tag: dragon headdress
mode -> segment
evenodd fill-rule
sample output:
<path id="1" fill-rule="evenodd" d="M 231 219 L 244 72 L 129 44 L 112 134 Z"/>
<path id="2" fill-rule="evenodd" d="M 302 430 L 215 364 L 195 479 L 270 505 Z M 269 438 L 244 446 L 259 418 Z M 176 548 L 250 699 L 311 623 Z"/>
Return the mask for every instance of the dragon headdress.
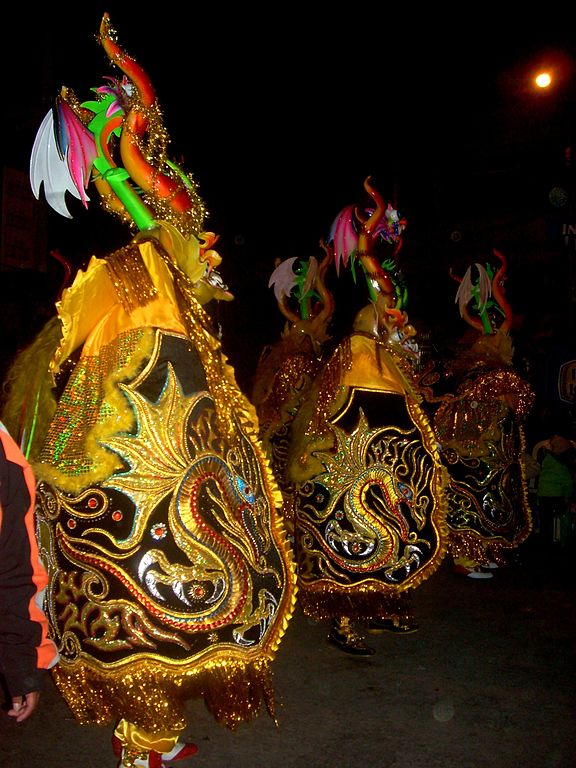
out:
<path id="1" fill-rule="evenodd" d="M 488 263 L 485 267 L 479 263 L 469 267 L 463 277 L 456 276 L 451 268 L 450 275 L 460 284 L 454 301 L 458 304 L 461 317 L 480 334 L 471 351 L 478 358 L 487 362 L 510 365 L 512 361 L 513 351 L 512 342 L 509 334 L 513 320 L 512 308 L 505 295 L 505 284 L 507 269 L 507 260 L 501 252 L 494 248 L 493 253 L 500 263 L 497 268 Z"/>
<path id="2" fill-rule="evenodd" d="M 402 234 L 406 227 L 406 221 L 390 203 L 386 204 L 368 176 L 364 183 L 364 187 L 376 206 L 363 209 L 356 205 L 350 205 L 341 210 L 332 224 L 328 242 L 333 245 L 337 274 L 342 266 L 351 270 L 354 280 L 356 280 L 356 263 L 360 264 L 368 288 L 370 303 L 357 317 L 355 325 L 359 330 L 368 330 L 411 355 L 419 356 L 416 347 L 412 340 L 416 330 L 409 324 L 405 307 L 407 303 L 407 290 L 396 259 L 402 247 Z M 378 253 L 381 243 L 393 245 L 391 258 L 382 259 Z"/>
<path id="3" fill-rule="evenodd" d="M 214 269 L 222 260 L 212 248 L 217 239 L 215 233 L 203 231 L 207 212 L 192 175 L 186 173 L 168 155 L 169 139 L 154 88 L 149 77 L 137 61 L 120 47 L 108 14 L 103 15 L 98 38 L 111 63 L 122 72 L 121 78 L 109 77 L 104 85 L 92 89 L 95 98 L 82 102 L 70 88 L 62 87 L 53 107 L 46 115 L 36 136 L 30 160 L 30 182 L 35 196 L 39 198 L 42 185 L 47 202 L 58 214 L 72 218 L 66 203 L 66 191 L 77 198 L 87 209 L 90 198 L 87 191 L 91 181 L 100 195 L 103 208 L 139 232 L 156 234 L 162 245 L 194 284 L 203 278 L 212 280 L 217 299 L 232 299 Z"/>

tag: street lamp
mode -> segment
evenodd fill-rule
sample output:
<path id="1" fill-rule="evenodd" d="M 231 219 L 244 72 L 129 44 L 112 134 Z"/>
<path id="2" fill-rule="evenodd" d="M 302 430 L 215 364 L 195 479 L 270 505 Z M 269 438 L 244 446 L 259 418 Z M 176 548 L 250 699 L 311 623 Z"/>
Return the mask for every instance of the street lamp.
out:
<path id="1" fill-rule="evenodd" d="M 543 89 L 547 88 L 551 85 L 552 81 L 552 75 L 548 72 L 541 72 L 534 77 L 534 81 L 537 87 Z"/>

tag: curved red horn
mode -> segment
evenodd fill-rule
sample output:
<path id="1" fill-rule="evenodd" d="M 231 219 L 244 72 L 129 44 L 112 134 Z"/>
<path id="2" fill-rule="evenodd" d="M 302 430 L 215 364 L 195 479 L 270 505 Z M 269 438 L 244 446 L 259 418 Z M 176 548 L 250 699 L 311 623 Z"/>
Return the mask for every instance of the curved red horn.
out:
<path id="1" fill-rule="evenodd" d="M 142 67 L 119 46 L 116 41 L 116 32 L 112 26 L 108 12 L 104 13 L 100 27 L 100 41 L 110 61 L 115 64 L 123 71 L 136 87 L 139 93 L 142 103 L 145 108 L 151 107 L 154 103 L 156 99 L 156 95 L 150 79 Z"/>
<path id="2" fill-rule="evenodd" d="M 109 15 L 105 12 L 100 27 L 100 41 L 111 62 L 119 67 L 130 79 L 136 88 L 140 99 L 140 105 L 144 110 L 132 108 L 126 116 L 120 138 L 120 153 L 123 165 L 134 182 L 144 190 L 166 201 L 177 213 L 185 213 L 193 209 L 193 203 L 186 188 L 172 178 L 150 164 L 145 157 L 140 145 L 149 125 L 148 111 L 157 103 L 155 91 L 147 74 L 137 62 L 120 48 L 115 40 L 116 34 L 111 24 Z"/>
<path id="3" fill-rule="evenodd" d="M 382 197 L 371 185 L 371 177 L 367 177 L 364 183 L 364 187 L 374 201 L 376 205 L 375 209 L 369 218 L 363 223 L 361 235 L 365 235 L 373 239 L 374 231 L 384 215 L 385 214 L 386 206 Z"/>
<path id="4" fill-rule="evenodd" d="M 327 287 L 325 281 L 327 271 L 334 258 L 334 250 L 321 239 L 320 245 L 326 254 L 320 263 L 316 277 L 315 285 L 321 304 L 321 308 L 316 316 L 319 320 L 323 322 L 330 318 L 334 310 L 335 304 L 332 292 Z"/>
<path id="5" fill-rule="evenodd" d="M 504 289 L 504 284 L 507 268 L 507 261 L 503 254 L 494 248 L 492 253 L 500 260 L 501 265 L 495 274 L 492 281 L 492 295 L 497 301 L 504 313 L 504 319 L 499 330 L 506 331 L 511 329 L 513 318 L 513 314 L 511 306 L 505 296 Z"/>
<path id="6" fill-rule="evenodd" d="M 376 207 L 369 218 L 362 219 L 357 210 L 356 215 L 362 225 L 358 238 L 358 256 L 364 267 L 369 278 L 375 281 L 382 292 L 393 298 L 395 294 L 394 286 L 389 276 L 372 253 L 374 244 L 374 233 L 385 212 L 386 207 L 382 197 L 370 184 L 371 177 L 367 177 L 364 183 L 365 188 L 375 202 Z"/>
<path id="7" fill-rule="evenodd" d="M 449 269 L 449 276 L 457 282 L 462 283 L 463 278 L 454 273 L 453 269 L 451 266 Z"/>
<path id="8" fill-rule="evenodd" d="M 484 334 L 484 328 L 480 319 L 471 315 L 467 305 L 462 307 L 461 314 L 462 317 L 469 325 Z"/>
<path id="9" fill-rule="evenodd" d="M 300 322 L 300 318 L 298 314 L 294 312 L 290 309 L 287 296 L 283 294 L 278 301 L 278 306 L 280 311 L 285 318 L 293 325 L 295 325 Z"/>

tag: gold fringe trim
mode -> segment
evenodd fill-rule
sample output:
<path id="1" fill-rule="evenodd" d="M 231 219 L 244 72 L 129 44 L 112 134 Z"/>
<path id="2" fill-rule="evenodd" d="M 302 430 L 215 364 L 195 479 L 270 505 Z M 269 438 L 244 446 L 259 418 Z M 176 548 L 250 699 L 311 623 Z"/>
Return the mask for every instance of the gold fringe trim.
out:
<path id="1" fill-rule="evenodd" d="M 410 615 L 410 606 L 411 587 L 402 585 L 386 585 L 379 581 L 367 581 L 349 588 L 325 580 L 299 585 L 299 604 L 305 616 L 323 620 L 345 616 L 351 619 L 394 618 L 403 618 Z"/>
<path id="2" fill-rule="evenodd" d="M 131 244 L 107 255 L 106 260 L 106 265 L 119 300 L 126 312 L 130 313 L 136 309 L 149 303 L 156 297 L 158 292 L 142 259 L 140 251 L 137 245 Z"/>
<path id="3" fill-rule="evenodd" d="M 232 657 L 226 659 L 207 661 L 194 667 L 173 665 L 153 659 L 135 661 L 113 669 L 101 669 L 83 662 L 67 665 L 62 661 L 52 672 L 55 683 L 77 721 L 83 725 L 103 725 L 115 723 L 122 718 L 151 733 L 170 730 L 183 730 L 186 726 L 185 703 L 191 699 L 203 699 L 209 711 L 218 722 L 233 730 L 241 723 L 250 721 L 258 714 L 263 703 L 276 723 L 276 706 L 271 673 L 268 659 L 246 662 Z"/>

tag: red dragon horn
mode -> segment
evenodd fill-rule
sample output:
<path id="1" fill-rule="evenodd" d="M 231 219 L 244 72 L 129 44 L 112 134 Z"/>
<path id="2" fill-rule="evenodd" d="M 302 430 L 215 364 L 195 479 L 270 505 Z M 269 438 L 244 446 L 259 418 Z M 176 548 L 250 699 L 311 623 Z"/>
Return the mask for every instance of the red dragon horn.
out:
<path id="1" fill-rule="evenodd" d="M 192 213 L 197 205 L 193 183 L 185 177 L 175 164 L 168 163 L 165 156 L 165 134 L 161 125 L 160 113 L 155 92 L 149 77 L 135 59 L 127 54 L 116 42 L 116 33 L 111 24 L 109 16 L 106 12 L 101 22 L 99 40 L 111 62 L 117 66 L 131 81 L 136 89 L 138 98 L 132 97 L 130 108 L 125 118 L 120 137 L 120 152 L 122 163 L 132 180 L 149 196 L 151 204 L 161 218 L 169 219 L 175 215 L 182 217 Z M 159 155 L 160 162 L 153 166 L 149 159 L 151 153 L 145 150 L 145 139 L 157 141 L 156 151 Z"/>

